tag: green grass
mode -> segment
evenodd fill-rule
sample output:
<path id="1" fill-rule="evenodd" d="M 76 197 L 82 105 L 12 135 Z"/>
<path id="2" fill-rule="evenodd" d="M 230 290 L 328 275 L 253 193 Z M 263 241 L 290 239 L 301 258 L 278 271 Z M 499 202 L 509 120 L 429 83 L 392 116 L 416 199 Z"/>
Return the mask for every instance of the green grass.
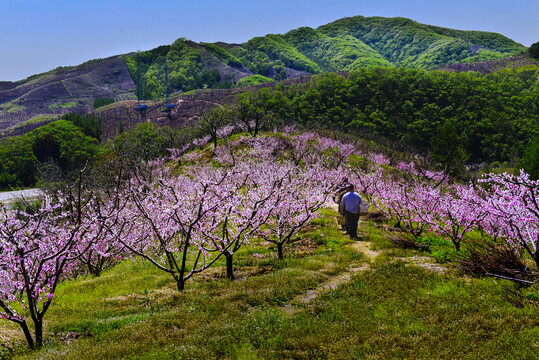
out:
<path id="1" fill-rule="evenodd" d="M 51 121 L 59 118 L 59 115 L 40 115 L 21 123 L 13 126 L 7 129 L 14 129 L 25 126 L 31 124 L 37 124 Z"/>
<path id="2" fill-rule="evenodd" d="M 70 102 L 59 104 L 53 104 L 49 105 L 50 110 L 51 109 L 66 108 L 72 108 L 76 107 L 76 102 L 72 101 Z"/>
<path id="3" fill-rule="evenodd" d="M 274 80 L 270 78 L 260 75 L 254 75 L 246 77 L 245 77 L 239 80 L 236 87 L 240 87 L 253 86 L 269 82 L 273 82 Z"/>
<path id="4" fill-rule="evenodd" d="M 22 105 L 14 103 L 15 102 L 7 102 L 9 103 L 2 104 L 2 110 L 3 112 L 12 113 L 16 113 L 24 110 L 26 107 Z"/>
<path id="5" fill-rule="evenodd" d="M 351 243 L 336 226 L 333 210 L 323 210 L 323 217 L 317 219 L 286 249 L 284 261 L 276 260 L 276 250 L 257 240 L 235 254 L 237 280 L 231 281 L 224 277 L 223 262 L 187 283 L 185 292 L 178 292 L 171 278 L 144 261 L 124 261 L 98 278 L 81 278 L 62 284 L 45 319 L 46 345 L 37 351 L 26 351 L 22 337 L 17 344 L 7 343 L 0 355 L 26 359 L 111 359 L 115 358 L 142 359 L 423 359 L 479 359 L 531 359 L 536 357 L 539 331 L 539 287 L 519 288 L 509 282 L 497 279 L 467 279 L 452 271 L 441 274 L 408 264 L 407 257 L 419 254 L 411 250 L 395 249 L 387 239 L 387 233 L 376 223 L 361 223 L 360 231 L 364 239 L 372 242 L 372 249 L 381 253 L 366 271 L 357 273 L 334 290 L 322 293 L 308 306 L 302 306 L 291 316 L 282 309 L 295 297 L 315 288 L 326 281 L 366 262 L 362 254 L 344 245 Z M 439 239 L 428 236 L 421 239 L 439 250 L 449 247 Z M 12 325 L 3 321 L 0 330 L 18 330 Z"/>

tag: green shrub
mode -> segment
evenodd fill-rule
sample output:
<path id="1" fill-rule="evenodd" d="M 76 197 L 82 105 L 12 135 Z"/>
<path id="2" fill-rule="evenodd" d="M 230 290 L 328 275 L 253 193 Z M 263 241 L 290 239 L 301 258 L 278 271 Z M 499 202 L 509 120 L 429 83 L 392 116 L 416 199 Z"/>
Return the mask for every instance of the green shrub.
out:
<path id="1" fill-rule="evenodd" d="M 260 75 L 253 75 L 251 76 L 242 78 L 237 82 L 237 86 L 240 87 L 244 87 L 257 85 L 274 81 L 273 79 Z"/>
<path id="2" fill-rule="evenodd" d="M 107 105 L 114 103 L 116 101 L 112 98 L 98 98 L 94 100 L 93 104 L 93 108 L 94 110 Z"/>

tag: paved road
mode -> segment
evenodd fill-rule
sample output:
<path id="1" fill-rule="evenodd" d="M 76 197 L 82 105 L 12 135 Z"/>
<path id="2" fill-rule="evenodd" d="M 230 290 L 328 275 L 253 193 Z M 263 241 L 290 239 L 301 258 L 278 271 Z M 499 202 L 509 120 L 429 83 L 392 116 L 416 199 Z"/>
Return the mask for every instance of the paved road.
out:
<path id="1" fill-rule="evenodd" d="M 0 203 L 4 205 L 9 205 L 15 201 L 23 199 L 32 200 L 43 195 L 42 189 L 27 189 L 25 190 L 14 191 L 4 192 L 0 192 Z"/>

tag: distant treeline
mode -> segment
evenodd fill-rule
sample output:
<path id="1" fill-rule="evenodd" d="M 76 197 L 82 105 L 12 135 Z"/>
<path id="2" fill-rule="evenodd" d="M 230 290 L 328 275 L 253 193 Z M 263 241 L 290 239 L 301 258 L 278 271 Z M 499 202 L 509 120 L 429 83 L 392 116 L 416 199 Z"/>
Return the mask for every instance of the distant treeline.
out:
<path id="1" fill-rule="evenodd" d="M 266 102 L 280 118 L 311 127 L 341 130 L 369 136 L 380 137 L 402 142 L 426 150 L 446 142 L 452 142 L 466 153 L 469 162 L 511 161 L 520 157 L 525 149 L 539 134 L 539 68 L 535 66 L 501 71 L 487 75 L 472 73 L 429 72 L 420 70 L 390 68 L 386 69 L 377 68 L 363 69 L 350 73 L 348 77 L 330 74 L 316 76 L 308 83 L 289 87 L 277 86 Z"/>
<path id="2" fill-rule="evenodd" d="M 47 186 L 76 179 L 82 169 L 86 169 L 85 175 L 95 178 L 95 186 L 106 186 L 116 178 L 127 174 L 156 158 L 168 155 L 167 149 L 180 147 L 191 141 L 193 136 L 186 130 L 174 130 L 168 127 L 161 128 L 149 123 L 142 123 L 130 132 L 124 132 L 113 140 L 106 143 L 99 143 L 101 128 L 101 120 L 91 115 L 82 116 L 75 114 L 67 114 L 61 119 L 41 127 L 23 136 L 4 139 L 0 144 L 0 190 L 11 190 L 39 186 Z"/>
<path id="3" fill-rule="evenodd" d="M 74 114 L 67 114 L 60 120 L 50 123 L 22 136 L 4 139 L 0 145 L 0 189 L 6 190 L 36 186 L 39 178 L 44 176 L 48 178 L 60 180 L 70 176 L 79 169 L 83 168 L 88 160 L 97 154 L 101 129 L 100 119 L 90 116 L 82 116 Z"/>
<path id="4" fill-rule="evenodd" d="M 177 131 L 145 123 L 106 144 L 99 145 L 101 129 L 100 119 L 91 116 L 67 115 L 62 119 L 37 129 L 23 136 L 4 140 L 0 145 L 0 189 L 12 189 L 34 186 L 41 181 L 74 176 L 89 160 L 105 163 L 117 163 L 132 169 L 157 157 L 167 155 L 167 148 L 181 147 L 191 142 L 194 136 L 207 135 L 214 139 L 220 127 L 229 123 L 240 124 L 254 135 L 260 130 L 270 130 L 284 123 L 298 124 L 308 128 L 333 130 L 372 139 L 388 139 L 431 154 L 433 159 L 444 165 L 448 171 L 458 171 L 466 163 L 480 163 L 505 162 L 526 165 L 528 173 L 539 175 L 539 68 L 531 66 L 483 75 L 476 73 L 454 73 L 392 68 L 374 68 L 355 71 L 345 76 L 333 74 L 316 75 L 310 82 L 285 87 L 282 83 L 254 92 L 246 92 L 239 95 L 237 104 L 230 108 L 218 108 L 203 116 L 199 128 Z"/>

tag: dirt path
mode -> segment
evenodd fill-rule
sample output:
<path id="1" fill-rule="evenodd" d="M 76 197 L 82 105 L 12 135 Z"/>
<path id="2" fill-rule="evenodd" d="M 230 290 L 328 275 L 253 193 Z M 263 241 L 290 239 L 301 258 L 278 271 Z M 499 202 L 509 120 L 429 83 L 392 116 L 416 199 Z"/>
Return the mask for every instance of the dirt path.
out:
<path id="1" fill-rule="evenodd" d="M 293 298 L 283 309 L 287 314 L 292 315 L 297 311 L 314 300 L 322 293 L 336 289 L 341 285 L 350 281 L 352 275 L 358 272 L 365 271 L 370 268 L 370 263 L 381 253 L 376 251 L 371 250 L 372 243 L 367 241 L 360 241 L 345 245 L 355 250 L 364 254 L 369 260 L 369 262 L 364 264 L 360 267 L 354 267 L 349 269 L 348 271 L 335 276 L 329 279 L 320 285 L 315 289 L 308 290 L 306 293 L 300 294 Z M 328 207 L 338 212 L 338 205 L 333 202 L 327 204 Z"/>
<path id="2" fill-rule="evenodd" d="M 351 277 L 356 273 L 369 270 L 371 264 L 381 252 L 372 250 L 372 243 L 368 241 L 359 241 L 345 245 L 365 255 L 368 261 L 361 266 L 351 268 L 346 272 L 342 273 L 331 278 L 314 289 L 308 290 L 306 293 L 300 294 L 293 298 L 283 309 L 288 315 L 292 315 L 296 312 L 308 305 L 322 293 L 336 289 L 341 285 L 350 281 Z M 441 265 L 431 263 L 432 259 L 424 256 L 415 256 L 408 258 L 404 258 L 406 262 L 418 266 L 440 273 L 447 271 L 447 269 Z M 334 210 L 338 212 L 338 205 L 333 202 L 326 205 Z"/>
<path id="3" fill-rule="evenodd" d="M 314 300 L 322 293 L 336 289 L 341 285 L 350 281 L 352 275 L 359 272 L 368 270 L 370 267 L 370 262 L 362 264 L 360 267 L 355 267 L 351 268 L 346 272 L 336 275 L 320 285 L 315 289 L 308 290 L 306 293 L 300 294 L 293 298 L 283 309 L 287 314 L 292 315 L 297 311 Z M 346 245 L 357 251 L 365 254 L 370 261 L 372 261 L 378 256 L 380 252 L 372 251 L 371 248 L 372 242 L 362 241 Z"/>

